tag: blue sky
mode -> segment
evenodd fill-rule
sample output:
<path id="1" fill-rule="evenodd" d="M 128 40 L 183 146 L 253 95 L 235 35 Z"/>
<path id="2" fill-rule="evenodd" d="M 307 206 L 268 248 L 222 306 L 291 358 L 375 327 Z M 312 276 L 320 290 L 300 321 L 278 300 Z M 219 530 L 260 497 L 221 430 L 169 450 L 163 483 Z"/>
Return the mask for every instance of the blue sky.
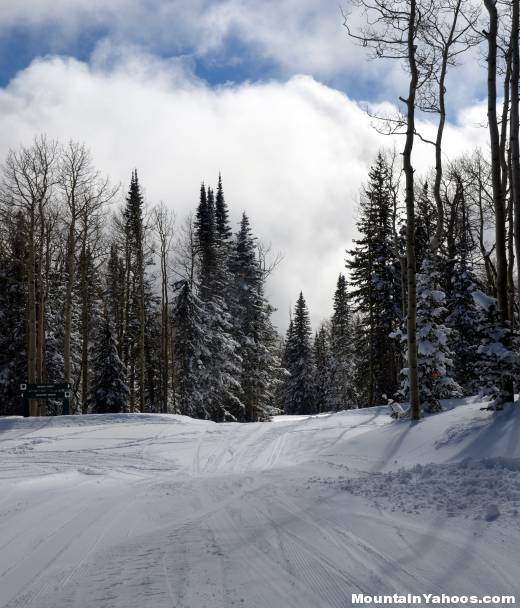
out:
<path id="1" fill-rule="evenodd" d="M 200 0 L 112 0 L 105 5 L 97 0 L 24 0 L 3 0 L 4 8 L 0 8 L 0 85 L 6 85 L 18 71 L 27 67 L 34 58 L 54 54 L 70 56 L 87 62 L 101 40 L 108 40 L 113 44 L 130 44 L 161 57 L 182 57 L 191 61 L 194 73 L 212 85 L 272 79 L 283 80 L 295 74 L 310 74 L 325 83 L 346 92 L 354 99 L 384 100 L 387 88 L 392 89 L 399 73 L 362 60 L 364 53 L 347 40 L 337 0 Z M 379 79 L 381 86 L 374 86 Z"/>
<path id="2" fill-rule="evenodd" d="M 191 65 L 194 74 L 214 87 L 228 83 L 258 82 L 272 79 L 282 81 L 296 74 L 307 74 L 359 101 L 395 101 L 406 89 L 406 78 L 401 68 L 393 62 L 367 61 L 366 51 L 348 39 L 337 0 L 111 0 L 107 2 L 95 0 L 3 0 L 0 9 L 0 86 L 4 86 L 21 70 L 27 67 L 33 59 L 54 54 L 74 57 L 87 63 L 99 44 L 109 41 L 111 45 L 131 45 L 160 58 L 179 57 Z M 455 119 L 460 107 L 475 100 L 483 94 L 483 79 L 475 79 L 476 54 L 468 64 L 452 75 L 449 82 L 450 116 Z"/>
<path id="3" fill-rule="evenodd" d="M 381 147 L 401 146 L 399 138 L 389 139 L 376 134 L 358 101 L 392 104 L 406 89 L 406 75 L 396 63 L 366 62 L 365 52 L 346 37 L 337 0 L 67 0 L 1 0 L 0 13 L 0 157 L 43 132 L 62 141 L 72 139 L 86 143 L 92 151 L 95 165 L 125 189 L 132 168 L 138 167 L 149 205 L 164 201 L 176 210 L 179 230 L 184 218 L 196 203 L 200 181 L 213 182 L 221 170 L 233 220 L 237 222 L 245 208 L 260 239 L 285 255 L 281 268 L 270 278 L 270 294 L 278 310 L 274 319 L 282 329 L 287 324 L 288 310 L 302 288 L 308 301 L 314 326 L 329 315 L 338 273 L 344 271 L 344 252 L 355 235 L 356 206 L 370 164 Z M 458 70 L 449 87 L 451 125 L 447 127 L 446 142 L 451 156 L 485 141 L 485 131 L 478 127 L 484 113 L 478 94 L 486 80 L 474 76 L 481 67 L 470 64 Z M 430 148 L 418 145 L 414 159 L 419 174 L 434 164 Z"/>

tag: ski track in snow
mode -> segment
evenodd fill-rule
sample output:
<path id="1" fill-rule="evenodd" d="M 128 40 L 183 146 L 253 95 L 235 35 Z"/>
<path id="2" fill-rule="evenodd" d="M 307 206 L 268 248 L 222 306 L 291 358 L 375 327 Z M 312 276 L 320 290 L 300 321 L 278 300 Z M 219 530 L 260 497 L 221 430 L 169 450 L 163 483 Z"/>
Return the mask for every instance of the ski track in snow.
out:
<path id="1" fill-rule="evenodd" d="M 512 408 L 496 415 L 480 411 L 480 403 L 470 400 L 446 404 L 448 411 L 414 425 L 391 421 L 384 407 L 313 417 L 280 417 L 267 424 L 214 424 L 178 416 L 124 415 L 0 420 L 0 608 L 317 608 L 351 606 L 351 593 L 385 593 L 520 594 L 517 572 L 520 518 L 516 514 L 520 493 L 520 415 Z"/>

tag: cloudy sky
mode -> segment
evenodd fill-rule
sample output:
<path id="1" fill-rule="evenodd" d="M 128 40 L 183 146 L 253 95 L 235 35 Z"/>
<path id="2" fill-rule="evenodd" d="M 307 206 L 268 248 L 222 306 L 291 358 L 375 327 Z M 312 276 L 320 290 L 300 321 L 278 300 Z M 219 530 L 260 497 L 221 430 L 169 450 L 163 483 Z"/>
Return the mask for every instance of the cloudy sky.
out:
<path id="1" fill-rule="evenodd" d="M 8 149 L 30 141 L 37 133 L 85 142 L 91 149 L 97 166 L 126 187 L 132 168 L 137 167 L 150 205 L 164 200 L 181 218 L 196 205 L 200 182 L 215 183 L 220 170 L 234 223 L 245 208 L 257 235 L 285 257 L 270 281 L 269 293 L 278 310 L 275 321 L 283 329 L 300 289 L 307 298 L 314 326 L 330 314 L 331 299 L 338 273 L 344 269 L 344 252 L 354 236 L 357 200 L 369 166 L 381 146 L 401 145 L 375 133 L 362 108 L 367 104 L 391 104 L 405 91 L 406 77 L 396 64 L 366 61 L 365 52 L 347 38 L 337 0 L 23 0 L 0 1 L 0 157 L 4 158 Z M 475 145 L 485 145 L 483 90 L 485 72 L 476 55 L 453 73 L 449 83 L 450 117 L 446 140 L 446 153 L 453 156 Z M 418 145 L 415 162 L 419 173 L 433 163 L 432 150 Z"/>

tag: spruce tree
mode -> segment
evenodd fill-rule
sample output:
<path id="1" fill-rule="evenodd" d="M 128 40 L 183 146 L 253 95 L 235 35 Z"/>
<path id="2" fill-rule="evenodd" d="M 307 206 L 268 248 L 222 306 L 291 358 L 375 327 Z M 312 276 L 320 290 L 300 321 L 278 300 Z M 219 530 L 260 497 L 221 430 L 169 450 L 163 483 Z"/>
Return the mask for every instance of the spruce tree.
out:
<path id="1" fill-rule="evenodd" d="M 25 240 L 25 221 L 22 214 L 18 213 L 14 219 L 13 227 L 6 238 L 5 249 L 0 250 L 0 389 L 2 396 L 0 400 L 0 415 L 23 415 L 20 395 L 20 384 L 27 382 L 27 358 L 25 313 L 26 309 L 24 262 L 26 245 Z"/>
<path id="2" fill-rule="evenodd" d="M 113 321 L 115 330 L 116 340 L 120 357 L 123 358 L 124 322 L 124 316 L 125 310 L 124 306 L 125 288 L 124 282 L 125 278 L 124 260 L 119 254 L 117 244 L 113 241 L 110 246 L 110 252 L 106 272 L 106 278 L 105 297 L 110 317 Z"/>
<path id="3" fill-rule="evenodd" d="M 473 395 L 479 392 L 479 375 L 478 366 L 480 357 L 478 351 L 480 340 L 480 326 L 482 319 L 482 314 L 473 297 L 479 286 L 479 282 L 468 263 L 464 259 L 460 259 L 453 266 L 453 274 L 451 284 L 451 294 L 447 302 L 447 307 L 450 312 L 446 320 L 446 324 L 450 329 L 450 346 L 453 353 L 453 363 L 455 379 L 466 395 Z"/>
<path id="4" fill-rule="evenodd" d="M 216 232 L 217 238 L 220 243 L 228 243 L 232 237 L 232 231 L 229 222 L 229 214 L 227 205 L 225 200 L 221 175 L 219 172 L 218 184 L 215 205 L 215 214 Z"/>
<path id="5" fill-rule="evenodd" d="M 206 328 L 206 316 L 203 304 L 194 292 L 188 280 L 182 280 L 175 285 L 177 292 L 174 313 L 174 330 L 175 334 L 174 351 L 174 384 L 176 395 L 176 409 L 179 413 L 197 418 L 209 419 L 211 415 L 206 393 L 207 373 L 204 362 L 211 354 L 209 340 Z"/>
<path id="6" fill-rule="evenodd" d="M 382 394 L 394 394 L 398 385 L 398 376 L 399 352 L 396 344 L 389 335 L 399 327 L 401 320 L 401 273 L 399 261 L 396 256 L 392 224 L 393 202 L 388 163 L 380 153 L 370 171 L 368 184 L 361 199 L 357 227 L 361 238 L 354 240 L 354 248 L 348 252 L 347 267 L 350 271 L 351 297 L 354 312 L 361 315 L 366 329 L 370 351 L 366 382 L 367 405 L 373 405 L 381 402 Z"/>
<path id="7" fill-rule="evenodd" d="M 324 412 L 336 409 L 337 397 L 333 389 L 332 377 L 332 360 L 329 333 L 324 323 L 315 334 L 314 345 L 315 374 L 314 381 L 316 410 L 319 412 Z"/>
<path id="8" fill-rule="evenodd" d="M 274 396 L 274 385 L 278 375 L 279 361 L 273 350 L 275 342 L 275 332 L 270 320 L 271 309 L 263 294 L 264 277 L 256 253 L 256 243 L 251 231 L 248 216 L 244 213 L 241 220 L 240 229 L 236 236 L 230 266 L 234 282 L 234 335 L 239 347 L 238 353 L 241 360 L 241 377 L 240 382 L 242 390 L 241 399 L 244 405 L 244 421 L 253 421 L 268 418 Z"/>
<path id="9" fill-rule="evenodd" d="M 126 200 L 126 205 L 123 213 L 126 245 L 126 281 L 127 303 L 125 335 L 127 351 L 126 357 L 130 373 L 130 405 L 132 412 L 134 407 L 134 381 L 137 385 L 137 394 L 140 411 L 144 411 L 145 405 L 145 379 L 146 373 L 145 350 L 145 331 L 146 321 L 145 298 L 145 282 L 144 225 L 143 211 L 144 203 L 138 178 L 137 171 L 133 170 L 129 190 Z"/>
<path id="10" fill-rule="evenodd" d="M 337 287 L 334 295 L 333 312 L 330 327 L 330 379 L 331 385 L 330 394 L 331 406 L 333 410 L 341 410 L 356 406 L 355 390 L 353 385 L 354 371 L 353 353 L 355 346 L 352 338 L 349 299 L 345 276 L 340 274 L 338 278 Z"/>
<path id="11" fill-rule="evenodd" d="M 118 413 L 128 411 L 129 388 L 126 382 L 126 370 L 118 354 L 112 325 L 107 314 L 104 325 L 100 331 L 94 348 L 92 385 L 89 401 L 92 413 L 102 414 L 107 413 Z"/>
<path id="12" fill-rule="evenodd" d="M 303 294 L 301 291 L 295 307 L 291 330 L 288 335 L 285 350 L 284 362 L 289 375 L 285 380 L 283 390 L 284 408 L 285 414 L 311 414 L 316 412 L 316 406 L 314 400 L 314 366 L 311 339 L 311 331 L 309 315 Z"/>
<path id="13" fill-rule="evenodd" d="M 417 334 L 418 368 L 421 407 L 428 412 L 441 411 L 440 399 L 455 398 L 462 396 L 462 390 L 453 377 L 453 354 L 450 348 L 449 340 L 451 331 L 444 323 L 447 314 L 445 293 L 440 288 L 441 273 L 433 260 L 425 258 L 421 271 L 417 276 Z M 404 368 L 403 373 L 402 393 L 404 397 L 408 398 L 408 370 Z M 400 335 L 402 342 L 406 341 L 406 334 L 402 331 Z"/>
<path id="14" fill-rule="evenodd" d="M 476 366 L 476 370 L 479 376 L 481 393 L 493 400 L 490 407 L 501 410 L 508 397 L 506 388 L 509 382 L 514 382 L 520 373 L 519 338 L 511 329 L 509 324 L 505 325 L 501 320 L 496 299 L 485 294 L 479 290 L 474 290 L 471 294 L 479 312 L 479 321 L 478 330 L 480 341 L 477 351 L 478 358 Z"/>

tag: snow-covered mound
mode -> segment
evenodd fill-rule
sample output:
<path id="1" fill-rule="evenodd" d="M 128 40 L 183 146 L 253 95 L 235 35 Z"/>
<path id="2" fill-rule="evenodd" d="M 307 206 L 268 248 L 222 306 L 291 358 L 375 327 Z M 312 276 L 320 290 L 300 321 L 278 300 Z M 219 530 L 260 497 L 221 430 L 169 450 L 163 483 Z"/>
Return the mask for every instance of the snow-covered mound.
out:
<path id="1" fill-rule="evenodd" d="M 271 423 L 220 425 L 173 415 L 119 415 L 28 419 L 0 418 L 0 608 L 62 608 L 263 607 L 342 607 L 351 605 L 351 594 L 436 593 L 484 595 L 520 593 L 518 577 L 520 470 L 520 408 L 512 407 L 498 414 L 482 410 L 477 399 L 446 403 L 446 411 L 415 424 L 391 421 L 385 406 L 314 417 L 278 417 Z"/>
<path id="2" fill-rule="evenodd" d="M 462 516 L 493 521 L 502 515 L 518 518 L 520 503 L 520 459 L 493 458 L 480 460 L 467 459 L 461 463 L 420 465 L 407 469 L 386 473 L 374 473 L 362 478 L 346 480 L 342 487 L 355 495 L 369 497 L 377 504 L 395 511 L 418 514 L 425 510 L 443 513 L 449 516 Z"/>

